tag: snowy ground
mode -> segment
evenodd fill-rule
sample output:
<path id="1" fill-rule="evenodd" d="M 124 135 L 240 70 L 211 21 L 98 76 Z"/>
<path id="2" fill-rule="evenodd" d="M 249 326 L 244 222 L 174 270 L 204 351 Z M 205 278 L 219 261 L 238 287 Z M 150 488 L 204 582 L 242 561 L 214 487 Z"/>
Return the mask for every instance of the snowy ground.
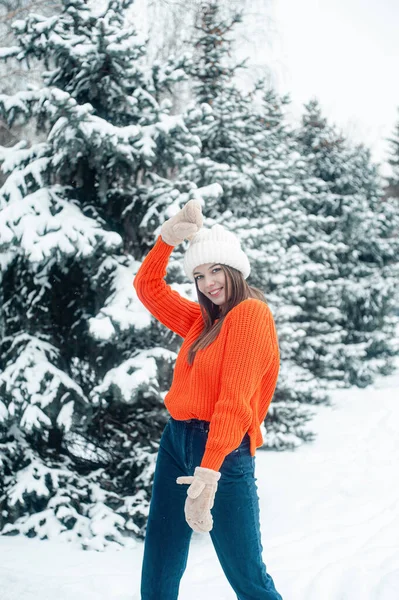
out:
<path id="1" fill-rule="evenodd" d="M 262 530 L 265 562 L 284 600 L 399 600 L 399 372 L 394 376 L 382 380 L 372 389 L 339 391 L 334 396 L 334 407 L 321 409 L 312 426 L 318 434 L 317 441 L 291 453 L 257 452 L 257 482 L 261 504 Z M 68 545 L 17 538 L 0 537 L 0 599 L 8 600 L 139 600 L 139 583 L 143 545 L 139 542 L 134 550 L 102 553 L 85 552 Z M 234 600 L 235 596 L 225 579 L 208 536 L 194 534 L 187 569 L 182 581 L 179 600 Z"/>

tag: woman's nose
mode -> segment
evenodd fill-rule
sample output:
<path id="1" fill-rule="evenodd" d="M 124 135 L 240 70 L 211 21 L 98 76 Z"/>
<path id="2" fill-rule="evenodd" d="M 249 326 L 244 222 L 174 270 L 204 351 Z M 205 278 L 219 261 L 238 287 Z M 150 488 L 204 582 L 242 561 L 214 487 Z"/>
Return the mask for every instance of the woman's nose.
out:
<path id="1" fill-rule="evenodd" d="M 206 286 L 211 289 L 216 286 L 216 279 L 213 277 L 209 277 L 209 278 L 206 282 Z"/>

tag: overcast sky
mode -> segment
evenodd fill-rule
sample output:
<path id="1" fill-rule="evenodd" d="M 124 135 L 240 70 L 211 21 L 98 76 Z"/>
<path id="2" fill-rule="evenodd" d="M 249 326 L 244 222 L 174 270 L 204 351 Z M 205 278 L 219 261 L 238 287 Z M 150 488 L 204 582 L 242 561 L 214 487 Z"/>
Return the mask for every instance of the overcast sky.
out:
<path id="1" fill-rule="evenodd" d="M 293 102 L 293 114 L 300 116 L 302 105 L 314 95 L 319 99 L 326 115 L 353 137 L 372 147 L 374 159 L 380 162 L 386 161 L 388 145 L 384 138 L 391 135 L 399 116 L 399 0 L 272 0 L 272 4 L 267 0 L 262 1 L 272 19 L 273 36 L 264 52 L 266 62 L 270 63 L 276 83 L 280 91 L 289 92 Z"/>

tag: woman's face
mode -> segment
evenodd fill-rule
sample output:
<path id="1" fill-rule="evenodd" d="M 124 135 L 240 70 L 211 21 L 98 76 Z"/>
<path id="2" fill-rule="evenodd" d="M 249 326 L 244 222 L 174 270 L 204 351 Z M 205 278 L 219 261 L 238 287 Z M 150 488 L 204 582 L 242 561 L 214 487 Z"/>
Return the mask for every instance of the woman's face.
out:
<path id="1" fill-rule="evenodd" d="M 226 277 L 224 272 L 220 265 L 216 263 L 206 263 L 195 268 L 193 274 L 198 286 L 199 290 L 206 296 L 216 305 L 221 306 L 227 301 L 226 292 Z"/>

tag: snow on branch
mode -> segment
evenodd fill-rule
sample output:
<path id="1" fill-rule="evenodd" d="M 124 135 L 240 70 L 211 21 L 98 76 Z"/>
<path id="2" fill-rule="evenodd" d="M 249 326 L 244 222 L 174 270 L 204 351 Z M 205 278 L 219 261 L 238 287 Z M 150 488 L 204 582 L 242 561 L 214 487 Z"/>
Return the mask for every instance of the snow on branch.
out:
<path id="1" fill-rule="evenodd" d="M 94 255 L 100 245 L 107 248 L 118 248 L 123 242 L 117 233 L 104 230 L 95 220 L 85 216 L 77 205 L 64 199 L 61 195 L 64 189 L 59 186 L 40 189 L 24 197 L 21 192 L 22 178 L 19 186 L 15 185 L 15 178 L 21 175 L 16 170 L 3 187 L 3 193 L 8 195 L 10 201 L 2 210 L 0 216 L 0 234 L 3 240 L 10 243 L 14 240 L 35 270 L 49 261 L 52 256 L 57 262 L 65 262 L 67 257 L 76 256 L 88 257 Z"/>
<path id="2" fill-rule="evenodd" d="M 5 367 L 0 375 L 0 387 L 3 391 L 3 396 L 9 398 L 8 411 L 15 416 L 20 415 L 20 428 L 29 432 L 34 429 L 41 430 L 55 424 L 64 406 L 72 400 L 81 404 L 86 404 L 87 400 L 83 390 L 63 371 L 57 365 L 59 358 L 59 351 L 49 343 L 27 334 L 22 334 L 14 338 L 9 354 L 12 358 Z"/>
<path id="3" fill-rule="evenodd" d="M 163 348 L 151 348 L 153 349 L 137 352 L 136 356 L 125 361 L 116 367 L 108 371 L 100 385 L 93 388 L 91 395 L 91 399 L 94 405 L 98 405 L 102 399 L 112 399 L 116 402 L 135 404 L 143 389 L 148 393 L 152 391 L 155 395 L 159 394 L 158 367 L 156 359 L 166 361 L 172 362 L 176 359 L 176 354 Z"/>

